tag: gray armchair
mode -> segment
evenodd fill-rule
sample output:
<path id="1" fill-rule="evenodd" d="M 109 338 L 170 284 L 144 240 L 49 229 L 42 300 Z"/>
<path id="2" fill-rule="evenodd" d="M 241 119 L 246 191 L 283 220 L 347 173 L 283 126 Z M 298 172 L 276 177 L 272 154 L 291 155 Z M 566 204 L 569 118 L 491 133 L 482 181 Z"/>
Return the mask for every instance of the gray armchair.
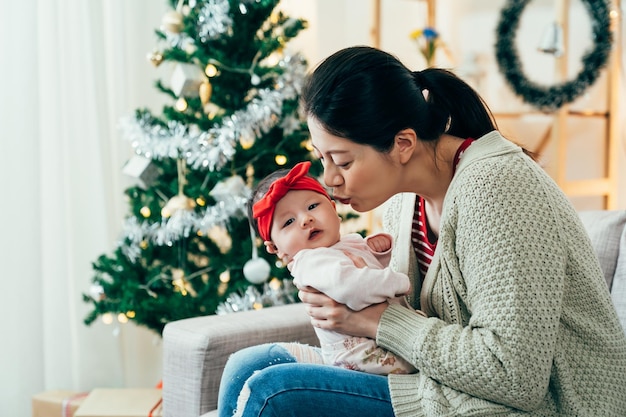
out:
<path id="1" fill-rule="evenodd" d="M 219 384 L 225 363 L 231 354 L 245 347 L 271 342 L 300 342 L 313 345 L 320 344 L 302 304 L 269 307 L 261 310 L 200 317 L 182 320 L 170 323 L 164 328 L 163 337 L 164 367 L 163 372 L 163 416 L 168 417 L 198 417 L 216 408 Z"/>

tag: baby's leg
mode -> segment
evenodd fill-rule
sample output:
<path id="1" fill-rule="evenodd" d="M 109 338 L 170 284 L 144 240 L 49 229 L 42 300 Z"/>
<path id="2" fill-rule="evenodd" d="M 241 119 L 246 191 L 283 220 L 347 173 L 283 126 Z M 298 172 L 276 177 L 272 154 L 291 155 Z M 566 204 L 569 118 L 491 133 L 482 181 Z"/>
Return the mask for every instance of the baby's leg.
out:
<path id="1" fill-rule="evenodd" d="M 285 349 L 290 353 L 291 353 L 296 360 L 296 362 L 302 363 L 317 364 L 324 364 L 323 359 L 319 348 L 308 345 L 297 343 L 276 343 Z"/>
<path id="2" fill-rule="evenodd" d="M 418 371 L 407 361 L 391 352 L 381 348 L 372 339 L 357 337 L 348 337 L 343 342 L 341 350 L 337 349 L 334 353 L 334 365 L 346 368 L 379 375 L 416 373 Z"/>

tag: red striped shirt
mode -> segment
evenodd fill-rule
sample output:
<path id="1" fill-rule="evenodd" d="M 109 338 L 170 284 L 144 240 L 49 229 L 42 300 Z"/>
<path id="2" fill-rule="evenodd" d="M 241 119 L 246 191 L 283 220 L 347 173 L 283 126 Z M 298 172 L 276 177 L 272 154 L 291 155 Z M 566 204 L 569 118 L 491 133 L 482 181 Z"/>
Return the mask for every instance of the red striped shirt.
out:
<path id="1" fill-rule="evenodd" d="M 428 235 L 428 230 L 423 197 L 417 196 L 415 206 L 415 211 L 411 234 L 411 238 L 415 254 L 417 258 L 419 271 L 422 277 L 424 277 L 432 260 L 438 239 L 429 240 Z"/>
<path id="2" fill-rule="evenodd" d="M 417 196 L 416 201 L 411 233 L 411 239 L 414 251 L 416 255 L 421 278 L 419 284 L 421 288 L 421 281 L 427 272 L 433 257 L 437 243 L 437 238 L 432 232 L 429 237 L 428 223 L 426 217 L 424 200 L 421 196 Z M 455 155 L 453 163 L 453 175 L 464 151 L 473 143 L 474 139 L 468 138 L 460 146 Z"/>

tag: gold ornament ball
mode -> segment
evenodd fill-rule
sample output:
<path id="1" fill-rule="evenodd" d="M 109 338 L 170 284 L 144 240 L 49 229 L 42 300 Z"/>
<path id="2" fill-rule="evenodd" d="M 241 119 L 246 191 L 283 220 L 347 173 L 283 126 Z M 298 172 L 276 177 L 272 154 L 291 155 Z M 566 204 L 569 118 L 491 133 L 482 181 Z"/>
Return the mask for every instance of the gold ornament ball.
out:
<path id="1" fill-rule="evenodd" d="M 163 15 L 162 22 L 162 29 L 171 33 L 180 33 L 183 27 L 183 15 L 175 10 L 170 10 Z"/>
<path id="2" fill-rule="evenodd" d="M 163 61 L 163 56 L 160 52 L 156 51 L 153 52 L 148 54 L 147 59 L 156 67 L 158 67 Z"/>

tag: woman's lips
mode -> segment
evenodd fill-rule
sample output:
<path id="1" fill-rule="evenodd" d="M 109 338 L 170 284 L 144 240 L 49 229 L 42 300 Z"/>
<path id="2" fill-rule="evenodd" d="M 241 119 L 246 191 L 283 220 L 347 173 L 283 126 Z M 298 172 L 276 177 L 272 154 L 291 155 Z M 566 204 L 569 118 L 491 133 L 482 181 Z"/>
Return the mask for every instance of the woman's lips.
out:
<path id="1" fill-rule="evenodd" d="M 334 199 L 342 204 L 347 205 L 350 203 L 350 199 L 348 198 L 341 198 L 343 197 L 334 196 Z"/>

